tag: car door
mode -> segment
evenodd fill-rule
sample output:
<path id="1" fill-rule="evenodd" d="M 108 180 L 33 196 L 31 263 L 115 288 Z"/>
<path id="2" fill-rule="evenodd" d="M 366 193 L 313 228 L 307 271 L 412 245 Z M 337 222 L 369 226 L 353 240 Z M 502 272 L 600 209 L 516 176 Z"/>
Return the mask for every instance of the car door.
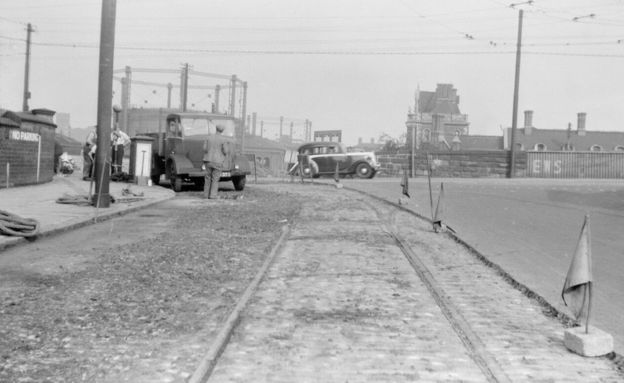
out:
<path id="1" fill-rule="evenodd" d="M 320 146 L 314 148 L 313 157 L 312 156 L 313 161 L 317 164 L 319 174 L 326 174 L 332 165 L 331 161 L 327 155 L 328 150 L 327 146 Z"/>

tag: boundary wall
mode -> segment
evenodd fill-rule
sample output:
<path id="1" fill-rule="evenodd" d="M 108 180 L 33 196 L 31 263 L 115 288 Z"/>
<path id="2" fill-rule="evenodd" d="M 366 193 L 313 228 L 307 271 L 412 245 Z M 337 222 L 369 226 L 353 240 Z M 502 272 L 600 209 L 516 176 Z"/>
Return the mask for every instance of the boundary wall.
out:
<path id="1" fill-rule="evenodd" d="M 45 110 L 33 110 L 33 112 L 22 112 L 0 111 L 0 188 L 43 183 L 52 181 L 54 173 L 54 159 L 55 133 L 56 125 L 52 122 L 53 111 Z"/>
<path id="2" fill-rule="evenodd" d="M 381 153 L 376 154 L 377 158 L 381 165 L 379 176 L 400 176 L 405 168 L 409 172 L 414 166 L 414 176 L 422 176 L 427 175 L 427 167 L 429 162 L 433 172 L 437 176 L 443 177 L 472 178 L 477 177 L 500 178 L 507 177 L 509 169 L 510 151 L 449 151 L 445 152 L 416 152 L 413 161 L 410 153 L 387 154 Z M 515 177 L 526 177 L 526 152 L 517 152 Z"/>

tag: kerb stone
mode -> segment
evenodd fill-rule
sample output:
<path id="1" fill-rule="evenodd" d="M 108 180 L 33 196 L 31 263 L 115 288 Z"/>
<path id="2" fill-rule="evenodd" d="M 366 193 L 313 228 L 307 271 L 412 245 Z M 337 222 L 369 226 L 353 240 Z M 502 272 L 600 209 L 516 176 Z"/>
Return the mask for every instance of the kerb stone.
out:
<path id="1" fill-rule="evenodd" d="M 564 345 L 570 350 L 580 355 L 588 357 L 602 356 L 613 351 L 613 338 L 610 334 L 590 325 L 588 333 L 585 332 L 585 326 L 567 328 L 564 332 Z"/>

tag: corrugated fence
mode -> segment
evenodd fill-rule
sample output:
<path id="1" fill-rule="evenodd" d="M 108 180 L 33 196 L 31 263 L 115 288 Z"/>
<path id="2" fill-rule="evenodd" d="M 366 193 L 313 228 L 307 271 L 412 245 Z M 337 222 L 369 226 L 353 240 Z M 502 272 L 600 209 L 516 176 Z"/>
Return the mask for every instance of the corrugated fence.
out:
<path id="1" fill-rule="evenodd" d="M 527 166 L 526 173 L 527 177 L 546 178 L 624 178 L 624 152 L 527 152 Z"/>

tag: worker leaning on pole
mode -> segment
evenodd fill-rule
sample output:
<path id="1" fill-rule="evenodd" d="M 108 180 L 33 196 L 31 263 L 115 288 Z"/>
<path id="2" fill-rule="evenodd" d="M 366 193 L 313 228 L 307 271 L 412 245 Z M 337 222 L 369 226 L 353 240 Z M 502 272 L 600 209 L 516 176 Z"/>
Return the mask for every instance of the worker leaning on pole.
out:
<path id="1" fill-rule="evenodd" d="M 97 135 L 95 126 L 88 135 L 85 141 L 82 152 L 83 152 L 83 180 L 91 180 L 93 176 L 93 165 L 95 156 L 97 140 Z"/>

